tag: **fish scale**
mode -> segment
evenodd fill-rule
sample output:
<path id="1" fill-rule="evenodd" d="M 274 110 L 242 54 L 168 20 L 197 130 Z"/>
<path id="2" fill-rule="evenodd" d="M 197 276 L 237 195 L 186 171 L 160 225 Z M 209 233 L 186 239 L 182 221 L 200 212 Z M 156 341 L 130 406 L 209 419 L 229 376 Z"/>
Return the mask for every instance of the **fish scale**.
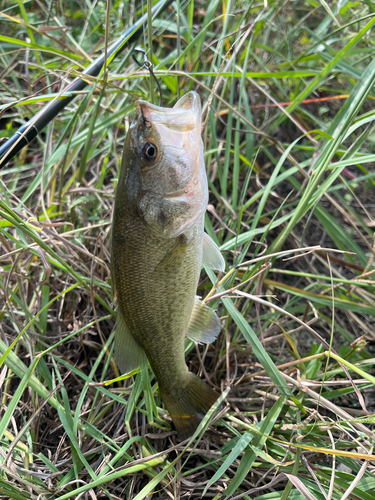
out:
<path id="1" fill-rule="evenodd" d="M 189 372 L 185 362 L 184 347 L 186 336 L 205 343 L 213 340 L 220 333 L 220 323 L 214 311 L 195 297 L 203 259 L 214 269 L 224 270 L 224 261 L 217 246 L 204 232 L 204 215 L 207 207 L 208 193 L 201 136 L 201 109 L 199 95 L 191 91 L 180 99 L 174 108 L 162 108 L 143 101 L 137 103 L 138 116 L 129 129 L 125 143 L 114 209 L 112 236 L 112 282 L 118 305 L 118 315 L 115 338 L 115 358 L 122 372 L 126 373 L 140 366 L 144 369 L 147 358 L 158 381 L 162 399 L 181 438 L 191 435 L 218 395 L 200 379 Z"/>

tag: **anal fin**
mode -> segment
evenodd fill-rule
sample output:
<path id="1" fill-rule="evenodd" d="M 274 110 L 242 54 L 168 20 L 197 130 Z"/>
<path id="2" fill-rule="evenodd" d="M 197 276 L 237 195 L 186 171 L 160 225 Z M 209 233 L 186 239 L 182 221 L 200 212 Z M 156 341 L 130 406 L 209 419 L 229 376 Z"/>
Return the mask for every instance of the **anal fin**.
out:
<path id="1" fill-rule="evenodd" d="M 125 374 L 140 367 L 144 364 L 146 357 L 144 350 L 141 345 L 137 342 L 127 326 L 120 312 L 118 312 L 115 336 L 115 351 L 114 356 L 117 364 L 122 374 Z"/>
<path id="2" fill-rule="evenodd" d="M 220 321 L 214 310 L 209 307 L 208 305 L 201 301 L 200 297 L 196 296 L 195 302 L 193 310 L 190 318 L 186 335 L 188 338 L 196 342 L 205 344 L 213 342 L 217 337 L 221 330 Z"/>
<path id="3" fill-rule="evenodd" d="M 216 244 L 207 233 L 204 233 L 203 240 L 203 264 L 212 269 L 224 272 L 225 270 L 225 261 L 217 245 Z"/>

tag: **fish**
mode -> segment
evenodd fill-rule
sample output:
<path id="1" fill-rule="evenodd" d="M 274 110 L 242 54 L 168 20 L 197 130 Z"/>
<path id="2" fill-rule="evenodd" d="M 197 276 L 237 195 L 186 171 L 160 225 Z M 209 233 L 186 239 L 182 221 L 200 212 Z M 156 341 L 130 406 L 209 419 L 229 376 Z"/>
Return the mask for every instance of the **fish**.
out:
<path id="1" fill-rule="evenodd" d="M 115 360 L 123 374 L 147 366 L 148 361 L 157 380 L 161 398 L 181 439 L 191 436 L 209 409 L 218 398 L 218 394 L 197 376 L 189 372 L 185 359 L 184 345 L 187 337 L 198 343 L 212 343 L 221 331 L 220 320 L 214 311 L 196 293 L 203 263 L 215 271 L 225 271 L 225 261 L 217 245 L 204 230 L 204 219 L 208 201 L 208 188 L 201 135 L 202 123 L 202 109 L 199 95 L 192 90 L 180 98 L 172 108 L 164 108 L 139 99 L 135 104 L 136 116 L 129 127 L 125 142 L 116 192 L 112 226 L 111 273 L 112 288 L 117 301 L 117 319 L 115 335 Z"/>

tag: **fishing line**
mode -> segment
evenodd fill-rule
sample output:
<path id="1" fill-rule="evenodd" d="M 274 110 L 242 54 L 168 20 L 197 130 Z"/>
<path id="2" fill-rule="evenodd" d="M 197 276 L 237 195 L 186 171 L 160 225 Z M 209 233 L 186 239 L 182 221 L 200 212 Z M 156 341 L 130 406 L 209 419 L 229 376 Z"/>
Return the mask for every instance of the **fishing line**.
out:
<path id="1" fill-rule="evenodd" d="M 62 89 L 59 95 L 41 109 L 31 120 L 20 127 L 5 143 L 0 146 L 0 166 L 6 165 L 14 156 L 37 136 L 43 128 L 55 118 L 76 96 L 76 92 L 82 90 L 87 84 L 83 75 L 95 77 L 99 75 L 105 62 L 105 55 L 103 53 L 83 71 L 82 77 L 76 77 L 69 85 Z M 148 15 L 144 15 L 130 27 L 122 33 L 122 35 L 107 48 L 107 57 L 112 56 L 112 58 L 116 57 L 124 48 L 135 40 L 144 31 L 144 27 L 148 19 Z M 172 0 L 160 0 L 151 10 L 153 17 L 158 15 L 170 4 Z"/>
<path id="2" fill-rule="evenodd" d="M 146 30 L 143 30 L 143 35 L 142 33 L 143 39 L 143 44 L 145 48 L 146 46 Z M 144 6 L 144 0 L 142 0 L 141 3 L 142 8 L 142 12 L 144 12 L 145 11 Z M 147 15 L 148 14 L 147 9 L 146 7 L 146 11 L 145 15 Z"/>
<path id="3" fill-rule="evenodd" d="M 132 56 L 137 65 L 141 68 L 146 67 L 152 77 L 156 83 L 158 88 L 159 94 L 159 106 L 163 105 L 162 104 L 162 90 L 159 81 L 154 73 L 152 69 L 152 63 L 148 60 L 146 50 L 140 47 L 136 47 L 133 52 Z M 142 53 L 144 58 L 144 62 L 142 63 L 139 62 L 135 55 L 138 52 Z"/>

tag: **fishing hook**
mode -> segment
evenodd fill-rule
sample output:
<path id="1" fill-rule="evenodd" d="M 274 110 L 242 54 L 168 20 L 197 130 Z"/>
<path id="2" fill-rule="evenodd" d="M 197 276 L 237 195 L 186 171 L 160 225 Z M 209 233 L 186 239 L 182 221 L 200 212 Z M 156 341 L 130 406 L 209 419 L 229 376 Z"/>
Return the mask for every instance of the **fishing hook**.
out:
<path id="1" fill-rule="evenodd" d="M 152 69 L 152 63 L 148 60 L 146 52 L 143 48 L 139 47 L 136 47 L 133 52 L 132 57 L 139 67 L 143 67 L 144 66 L 148 70 L 155 81 L 157 85 L 159 93 L 159 106 L 163 105 L 162 104 L 162 90 L 159 82 Z M 143 64 L 138 61 L 135 55 L 136 52 L 140 52 L 143 54 L 144 60 Z"/>

